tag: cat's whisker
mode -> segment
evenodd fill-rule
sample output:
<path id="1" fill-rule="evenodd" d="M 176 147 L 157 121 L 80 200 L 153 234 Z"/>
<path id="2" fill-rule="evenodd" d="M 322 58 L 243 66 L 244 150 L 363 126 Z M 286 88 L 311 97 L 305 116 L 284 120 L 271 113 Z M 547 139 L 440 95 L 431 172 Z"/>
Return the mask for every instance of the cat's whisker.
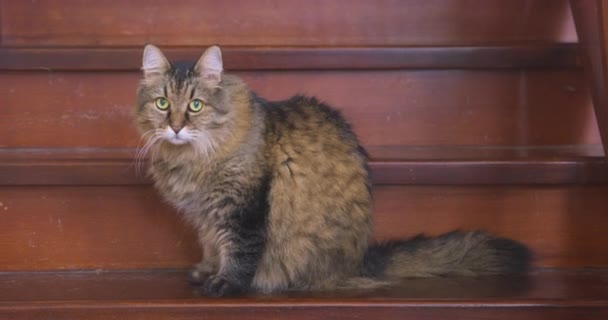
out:
<path id="1" fill-rule="evenodd" d="M 208 146 L 210 147 L 210 151 L 213 153 L 217 152 L 216 151 L 216 147 L 214 141 L 214 140 L 207 136 Z"/>
<path id="2" fill-rule="evenodd" d="M 138 155 L 141 150 L 140 146 L 142 142 L 142 141 L 146 140 L 146 143 L 150 135 L 153 135 L 161 133 L 164 130 L 160 129 L 152 129 L 143 133 L 138 142 L 138 143 L 136 147 L 136 154 L 132 161 L 130 166 L 128 167 L 130 168 L 136 165 Z M 139 176 L 139 172 L 135 174 Z M 136 170 L 138 169 L 137 167 Z"/>
<path id="3" fill-rule="evenodd" d="M 134 159 L 136 168 L 136 176 L 139 177 L 141 176 L 141 158 L 147 145 L 150 141 L 151 140 L 146 140 L 146 142 L 142 148 L 138 148 L 137 152 Z"/>
<path id="4" fill-rule="evenodd" d="M 147 140 L 147 141 L 144 146 L 140 149 L 136 155 L 135 159 L 136 165 L 136 175 L 139 177 L 143 176 L 142 175 L 142 168 L 144 160 L 145 157 L 150 150 L 156 143 L 158 140 L 162 138 L 162 134 L 161 133 L 163 130 L 156 129 L 153 136 Z"/>
<path id="5" fill-rule="evenodd" d="M 200 155 L 202 154 L 202 151 L 198 142 L 199 141 L 193 140 L 192 139 L 191 143 L 193 147 L 194 151 L 195 154 Z"/>
<path id="6" fill-rule="evenodd" d="M 194 138 L 192 141 L 192 145 L 194 149 L 195 154 L 202 156 L 203 156 L 204 151 L 199 140 L 198 136 L 194 136 Z"/>
<path id="7" fill-rule="evenodd" d="M 216 145 L 214 140 L 210 138 L 207 134 L 200 132 L 194 132 L 193 135 L 196 146 L 197 153 L 198 153 L 205 157 L 209 158 L 211 154 L 216 152 Z"/>
<path id="8" fill-rule="evenodd" d="M 140 173 L 141 175 L 141 169 L 143 166 L 144 161 L 151 148 L 158 144 L 156 144 L 157 141 L 163 137 L 159 135 L 155 136 L 154 136 L 143 150 L 139 157 L 138 163 L 139 163 Z"/>
<path id="9" fill-rule="evenodd" d="M 150 161 L 154 161 L 158 156 L 158 153 L 160 149 L 161 143 L 158 143 L 154 145 L 152 149 L 152 154 L 150 158 L 149 157 Z"/>
<path id="10" fill-rule="evenodd" d="M 155 146 L 157 141 L 158 141 L 163 138 L 162 137 L 161 135 L 156 135 L 148 141 L 150 142 L 146 144 L 145 148 L 143 148 L 141 153 L 140 156 L 140 160 L 143 160 L 145 157 L 149 152 L 151 148 Z"/>
<path id="11" fill-rule="evenodd" d="M 155 130 L 153 129 L 152 129 L 143 133 L 138 141 L 136 148 L 136 155 L 138 154 L 140 149 L 140 146 L 142 142 L 145 138 L 151 134 L 153 134 Z M 130 164 L 132 165 L 134 164 L 136 157 L 136 156 L 133 158 L 133 162 Z"/>

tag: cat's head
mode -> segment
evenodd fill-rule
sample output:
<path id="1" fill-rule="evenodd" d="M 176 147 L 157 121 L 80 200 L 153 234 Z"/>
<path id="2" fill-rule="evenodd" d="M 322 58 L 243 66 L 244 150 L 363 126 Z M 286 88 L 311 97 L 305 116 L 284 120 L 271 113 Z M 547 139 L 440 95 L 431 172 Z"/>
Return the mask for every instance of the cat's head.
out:
<path id="1" fill-rule="evenodd" d="M 150 148 L 164 144 L 177 148 L 191 148 L 207 155 L 215 150 L 230 133 L 233 129 L 235 121 L 234 84 L 227 80 L 223 72 L 222 56 L 219 47 L 213 46 L 207 49 L 196 63 L 170 63 L 158 47 L 147 45 L 144 50 L 142 65 L 143 77 L 138 90 L 136 117 L 138 128 L 147 142 L 146 147 Z"/>

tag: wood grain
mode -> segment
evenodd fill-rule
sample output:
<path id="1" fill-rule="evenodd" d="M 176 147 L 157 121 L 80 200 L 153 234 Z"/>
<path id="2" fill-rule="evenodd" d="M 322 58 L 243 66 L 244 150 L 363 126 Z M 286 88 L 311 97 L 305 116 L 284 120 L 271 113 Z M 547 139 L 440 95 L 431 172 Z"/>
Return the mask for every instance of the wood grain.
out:
<path id="1" fill-rule="evenodd" d="M 460 302 L 465 305 L 474 300 L 479 299 L 481 303 L 492 303 L 502 299 L 506 304 L 526 301 L 531 304 L 560 300 L 568 298 L 577 301 L 584 301 L 595 298 L 598 303 L 608 298 L 607 269 L 590 270 L 582 269 L 555 270 L 542 268 L 533 271 L 527 276 L 515 275 L 503 277 L 486 276 L 477 278 L 463 277 L 424 279 L 409 279 L 392 288 L 384 288 L 380 290 L 350 290 L 327 292 L 287 292 L 270 296 L 255 296 L 217 300 L 203 297 L 198 297 L 184 280 L 187 270 L 181 269 L 168 269 L 77 271 L 26 272 L 4 273 L 0 274 L 0 284 L 3 294 L 0 298 L 0 304 L 41 301 L 51 302 L 68 300 L 73 302 L 94 301 L 98 302 L 129 301 L 174 301 L 178 300 L 214 304 L 240 304 L 275 303 L 279 304 L 300 303 L 339 303 L 361 303 L 375 299 L 385 303 L 394 298 L 406 303 L 415 303 L 406 301 L 419 299 L 421 303 L 441 305 L 437 300 L 444 300 L 446 306 Z M 125 290 L 110 290 L 116 286 L 122 286 Z M 570 290 L 559 290 L 566 285 Z M 37 286 L 39 290 L 30 290 Z"/>
<path id="2" fill-rule="evenodd" d="M 91 319 L 200 319 L 202 314 L 207 319 L 380 319 L 445 319 L 448 314 L 450 319 L 599 319 L 608 312 L 608 277 L 606 271 L 547 271 L 543 270 L 526 277 L 445 278 L 439 279 L 410 279 L 391 289 L 312 293 L 295 293 L 267 296 L 249 296 L 238 298 L 212 299 L 197 296 L 184 280 L 185 273 L 180 271 L 147 271 L 86 273 L 0 274 L 0 284 L 3 294 L 0 298 L 0 316 L 4 319 L 31 319 L 35 318 L 72 319 L 84 318 Z"/>
<path id="3" fill-rule="evenodd" d="M 238 72 L 259 94 L 271 100 L 284 99 L 296 93 L 314 95 L 341 110 L 354 127 L 364 146 L 393 145 L 568 145 L 601 143 L 584 77 L 580 70 L 494 71 L 434 70 L 395 70 L 391 71 L 326 71 Z M 0 147 L 135 147 L 139 139 L 133 128 L 131 114 L 139 74 L 127 72 L 104 73 L 42 72 L 2 72 L 0 76 L 0 101 L 4 101 L 0 113 Z"/>
<path id="4" fill-rule="evenodd" d="M 571 5 L 576 23 L 576 27 L 580 40 L 580 44 L 584 62 L 590 84 L 596 118 L 603 142 L 604 150 L 608 150 L 608 46 L 608 8 L 605 1 L 587 0 L 581 1 L 571 1 Z"/>
<path id="5" fill-rule="evenodd" d="M 4 231 L 0 237 L 6 245 L 2 250 L 3 270 L 19 270 L 123 268 L 158 268 L 184 266 L 197 259 L 200 255 L 196 240 L 190 229 L 180 223 L 180 218 L 167 206 L 162 203 L 150 188 L 83 187 L 70 189 L 38 187 L 39 188 L 1 188 L 0 193 Z"/>
<path id="6" fill-rule="evenodd" d="M 575 42 L 576 38 L 567 0 L 456 0 L 447 4 L 441 0 L 378 1 L 350 0 L 329 1 L 315 0 L 304 3 L 296 0 L 268 0 L 257 2 L 234 0 L 218 2 L 210 0 L 201 1 L 191 0 L 176 2 L 165 0 L 108 1 L 78 0 L 61 1 L 47 0 L 32 2 L 2 0 L 1 43 L 5 46 L 140 46 L 146 43 L 162 45 L 197 46 L 216 44 L 246 46 L 374 46 L 438 45 L 541 42 Z"/>
<path id="7" fill-rule="evenodd" d="M 253 305 L 249 304 L 241 305 L 236 304 L 228 305 L 196 305 L 192 303 L 185 304 L 180 301 L 172 301 L 168 303 L 120 303 L 104 304 L 86 303 L 82 304 L 66 303 L 19 304 L 13 307 L 7 306 L 2 314 L 9 320 L 50 318 L 55 319 L 106 319 L 110 318 L 127 319 L 164 319 L 188 320 L 200 319 L 202 313 L 206 319 L 215 320 L 248 318 L 256 320 L 277 319 L 311 320 L 320 319 L 373 319 L 377 317 L 389 320 L 415 319 L 426 320 L 436 320 L 445 319 L 446 315 L 455 320 L 481 319 L 496 320 L 520 319 L 525 320 L 549 319 L 564 320 L 592 319 L 603 320 L 608 308 L 601 302 L 588 304 L 579 302 L 572 304 L 561 301 L 556 305 L 552 300 L 546 303 L 525 305 L 514 304 L 505 306 L 500 301 L 481 304 L 477 301 L 449 303 L 441 302 L 415 302 L 411 304 L 397 301 L 375 301 L 359 304 L 351 302 L 344 305 L 330 301 L 326 304 L 321 302 L 319 307 L 311 303 L 280 305 L 267 304 Z"/>
<path id="8" fill-rule="evenodd" d="M 0 228 L 0 271 L 78 269 L 185 268 L 201 258 L 195 237 L 189 228 L 183 225 L 173 209 L 163 204 L 154 190 L 147 186 L 113 187 L 4 187 L 0 188 L 0 213 L 3 222 Z M 496 234 L 520 240 L 534 249 L 537 266 L 560 267 L 608 266 L 608 250 L 602 241 L 608 217 L 605 213 L 608 186 L 573 186 L 543 187 L 505 186 L 501 187 L 481 186 L 458 187 L 450 186 L 378 186 L 374 188 L 375 210 L 375 233 L 377 239 L 411 236 L 421 232 L 437 234 L 456 229 L 484 229 Z"/>
<path id="9" fill-rule="evenodd" d="M 321 48 L 272 48 L 222 47 L 223 62 L 233 71 L 252 70 L 336 70 L 421 69 L 428 68 L 432 69 L 525 68 L 571 68 L 580 66 L 576 44 L 537 44 L 539 45 L 456 47 L 413 47 Z M 138 71 L 141 66 L 142 47 L 130 48 L 6 48 L 0 48 L 0 70 L 93 71 Z M 170 59 L 194 61 L 199 58 L 205 48 L 194 48 L 170 47 L 161 49 Z"/>
<path id="10" fill-rule="evenodd" d="M 389 0 L 283 1 L 139 0 L 126 1 L 60 0 L 20 1 L 0 0 L 0 235 L 0 319 L 200 319 L 346 319 L 509 319 L 604 319 L 608 311 L 608 257 L 604 226 L 608 224 L 608 165 L 599 146 L 607 139 L 605 39 L 606 5 L 600 0 L 571 1 L 582 46 L 581 56 L 592 81 L 585 83 L 568 0 Z M 536 269 L 530 276 L 409 280 L 398 287 L 371 292 L 352 291 L 248 297 L 219 300 L 201 298 L 184 282 L 185 270 L 202 256 L 193 231 L 181 221 L 175 210 L 162 202 L 147 180 L 134 176 L 133 153 L 138 143 L 131 116 L 142 46 L 149 42 L 161 45 L 172 59 L 195 59 L 205 45 L 222 44 L 227 69 L 240 75 L 264 97 L 281 100 L 297 92 L 315 95 L 342 110 L 373 157 L 375 240 L 409 237 L 421 232 L 434 235 L 455 229 L 481 229 L 523 242 L 534 251 Z"/>
<path id="11" fill-rule="evenodd" d="M 608 183 L 608 165 L 604 160 L 604 154 L 601 145 L 583 146 L 525 147 L 504 147 L 476 146 L 472 147 L 444 146 L 408 147 L 409 146 L 368 147 L 367 151 L 371 158 L 370 164 L 373 183 L 380 185 L 392 184 L 399 185 L 463 185 L 481 184 L 492 185 L 517 184 L 541 185 L 552 184 L 579 184 Z M 134 161 L 136 150 L 131 148 L 114 149 L 108 148 L 36 148 L 32 149 L 14 148 L 0 149 L 0 186 L 55 185 L 127 185 L 150 184 L 149 180 L 141 173 L 138 177 L 137 172 L 145 172 L 147 167 L 146 160 L 139 164 Z"/>

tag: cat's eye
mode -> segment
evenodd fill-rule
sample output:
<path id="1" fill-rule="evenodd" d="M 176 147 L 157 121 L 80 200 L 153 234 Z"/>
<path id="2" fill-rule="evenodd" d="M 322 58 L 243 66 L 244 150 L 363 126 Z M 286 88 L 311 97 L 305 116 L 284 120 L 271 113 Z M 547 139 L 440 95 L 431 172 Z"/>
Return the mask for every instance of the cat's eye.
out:
<path id="1" fill-rule="evenodd" d="M 202 101 L 198 99 L 193 99 L 195 100 L 191 100 L 188 105 L 189 110 L 193 112 L 198 112 L 202 110 L 203 106 L 204 105 Z"/>
<path id="2" fill-rule="evenodd" d="M 158 97 L 160 98 L 156 98 L 155 103 L 156 107 L 161 110 L 166 110 L 168 109 L 170 105 L 169 101 L 166 98 L 162 97 Z"/>

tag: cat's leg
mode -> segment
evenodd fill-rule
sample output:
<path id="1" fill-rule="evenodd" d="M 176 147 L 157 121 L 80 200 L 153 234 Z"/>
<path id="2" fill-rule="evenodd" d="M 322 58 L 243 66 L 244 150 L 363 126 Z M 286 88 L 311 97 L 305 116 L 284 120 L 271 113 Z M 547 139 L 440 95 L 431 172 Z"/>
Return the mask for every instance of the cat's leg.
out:
<path id="1" fill-rule="evenodd" d="M 265 239 L 265 217 L 261 216 L 258 212 L 251 212 L 252 208 L 235 210 L 232 216 L 218 228 L 217 241 L 217 247 L 219 267 L 218 273 L 210 276 L 201 288 L 202 293 L 207 295 L 216 297 L 243 293 L 249 290 L 255 274 L 264 249 Z"/>
<path id="2" fill-rule="evenodd" d="M 203 248 L 203 258 L 201 262 L 195 265 L 193 269 L 189 272 L 189 280 L 192 284 L 199 285 L 203 284 L 210 276 L 217 273 L 219 266 L 218 255 L 217 251 L 215 247 L 211 241 L 201 241 L 201 245 Z"/>
<path id="3" fill-rule="evenodd" d="M 232 236 L 230 240 L 223 241 L 218 249 L 219 263 L 219 270 L 217 274 L 209 276 L 202 288 L 204 294 L 212 296 L 223 296 L 243 293 L 249 290 L 251 283 L 256 272 L 258 263 L 263 249 L 263 240 L 258 237 L 248 238 L 241 234 Z"/>

